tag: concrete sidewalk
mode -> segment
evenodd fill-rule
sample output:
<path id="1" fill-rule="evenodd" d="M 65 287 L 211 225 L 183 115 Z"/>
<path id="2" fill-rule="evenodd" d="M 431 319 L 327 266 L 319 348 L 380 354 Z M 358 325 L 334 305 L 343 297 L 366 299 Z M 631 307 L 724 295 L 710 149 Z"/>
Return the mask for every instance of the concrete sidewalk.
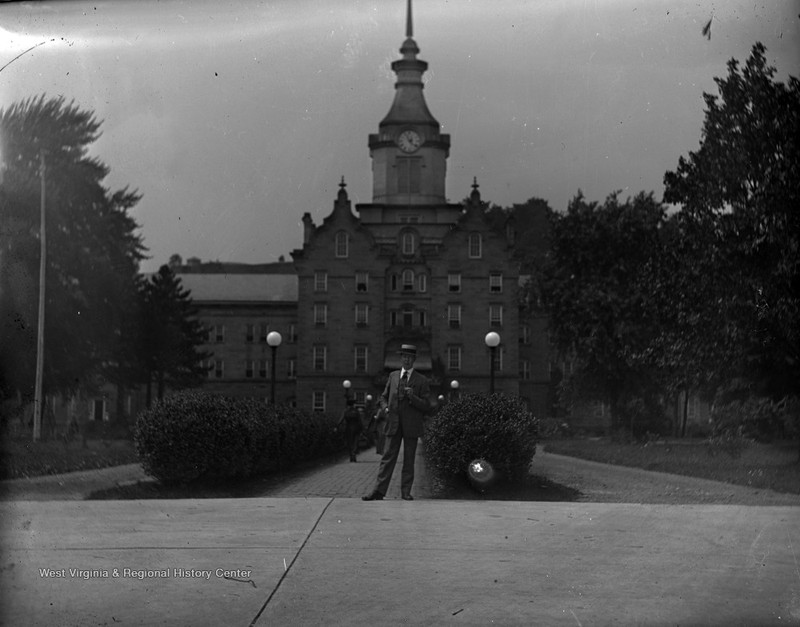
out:
<path id="1" fill-rule="evenodd" d="M 14 502 L 0 503 L 4 526 L 0 584 L 3 625 L 343 625 L 347 624 L 586 625 L 800 625 L 800 509 L 792 507 L 682 506 L 581 503 L 487 502 L 425 500 L 366 502 L 347 498 L 269 498 L 235 500 Z"/>
<path id="2" fill-rule="evenodd" d="M 690 505 L 429 500 L 433 486 L 418 455 L 414 502 L 399 501 L 399 466 L 385 501 L 364 503 L 358 497 L 373 488 L 379 457 L 367 449 L 355 465 L 346 461 L 288 476 L 265 498 L 143 501 L 13 500 L 0 503 L 3 548 L 0 554 L 0 625 L 339 625 L 352 624 L 577 625 L 800 625 L 800 506 Z M 28 493 L 47 496 L 58 485 L 71 495 L 109 480 L 122 484 L 142 470 L 130 468 L 71 477 L 41 478 L 43 492 L 31 491 L 34 483 L 25 483 Z M 633 469 L 585 465 L 561 456 L 539 455 L 533 470 L 556 469 L 566 478 L 576 472 L 594 476 L 606 490 L 617 473 L 629 484 Z M 645 472 L 646 479 L 670 491 L 680 477 Z M 705 482 L 698 494 L 717 489 Z"/>

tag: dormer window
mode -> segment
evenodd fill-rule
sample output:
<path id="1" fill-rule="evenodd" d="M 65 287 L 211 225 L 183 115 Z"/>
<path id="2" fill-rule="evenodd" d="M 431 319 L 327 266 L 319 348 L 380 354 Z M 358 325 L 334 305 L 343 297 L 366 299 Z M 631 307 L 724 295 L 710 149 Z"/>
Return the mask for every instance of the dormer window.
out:
<path id="1" fill-rule="evenodd" d="M 476 233 L 470 233 L 469 237 L 468 248 L 468 254 L 469 258 L 473 259 L 477 259 L 482 257 L 482 238 L 480 233 L 474 232 Z"/>
<path id="2" fill-rule="evenodd" d="M 342 231 L 336 233 L 335 242 L 335 258 L 347 258 L 349 255 L 349 237 L 347 233 Z"/>

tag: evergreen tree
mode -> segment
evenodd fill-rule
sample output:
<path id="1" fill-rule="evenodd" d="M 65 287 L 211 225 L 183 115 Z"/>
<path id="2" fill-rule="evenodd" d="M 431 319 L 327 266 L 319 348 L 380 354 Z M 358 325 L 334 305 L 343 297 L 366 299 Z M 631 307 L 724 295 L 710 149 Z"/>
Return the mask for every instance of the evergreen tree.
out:
<path id="1" fill-rule="evenodd" d="M 201 351 L 200 346 L 206 342 L 207 332 L 198 318 L 190 297 L 190 292 L 182 287 L 180 278 L 175 275 L 168 265 L 163 265 L 143 287 L 142 358 L 146 379 L 148 408 L 152 401 L 152 383 L 156 383 L 158 400 L 162 399 L 167 386 L 174 389 L 179 389 L 201 385 L 207 372 L 204 361 L 211 357 L 211 353 Z"/>
<path id="2" fill-rule="evenodd" d="M 144 248 L 136 232 L 138 226 L 128 212 L 139 201 L 139 195 L 126 189 L 112 192 L 102 184 L 109 171 L 101 161 L 88 155 L 89 146 L 100 136 L 100 124 L 91 111 L 83 110 L 73 103 L 66 104 L 63 97 L 47 99 L 44 95 L 15 104 L 0 113 L 0 134 L 4 164 L 3 182 L 0 190 L 0 324 L 0 385 L 4 394 L 20 394 L 25 398 L 32 396 L 35 379 L 39 286 L 41 184 L 44 179 L 46 240 L 44 388 L 49 393 L 68 393 L 94 385 L 108 366 L 120 360 L 118 340 L 126 310 L 136 293 L 136 279 Z"/>

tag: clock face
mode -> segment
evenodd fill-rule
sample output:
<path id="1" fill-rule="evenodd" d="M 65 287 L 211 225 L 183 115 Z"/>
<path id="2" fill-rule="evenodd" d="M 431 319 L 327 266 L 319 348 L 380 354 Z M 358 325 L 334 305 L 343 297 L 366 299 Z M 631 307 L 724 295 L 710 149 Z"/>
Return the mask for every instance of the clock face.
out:
<path id="1" fill-rule="evenodd" d="M 414 130 L 406 130 L 400 134 L 397 140 L 397 144 L 402 151 L 409 153 L 416 151 L 422 144 L 421 138 Z"/>

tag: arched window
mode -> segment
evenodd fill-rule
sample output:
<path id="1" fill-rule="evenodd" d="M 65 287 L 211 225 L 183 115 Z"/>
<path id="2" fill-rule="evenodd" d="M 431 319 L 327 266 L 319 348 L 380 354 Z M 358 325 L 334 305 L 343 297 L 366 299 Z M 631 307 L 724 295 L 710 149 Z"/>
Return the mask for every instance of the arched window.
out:
<path id="1" fill-rule="evenodd" d="M 410 269 L 405 269 L 402 274 L 402 281 L 403 291 L 414 291 L 414 272 Z"/>
<path id="2" fill-rule="evenodd" d="M 347 258 L 349 255 L 349 237 L 347 233 L 343 231 L 336 232 L 335 243 L 335 258 Z"/>
<path id="3" fill-rule="evenodd" d="M 401 237 L 401 250 L 403 255 L 414 255 L 416 247 L 416 235 L 412 232 L 404 232 Z"/>

